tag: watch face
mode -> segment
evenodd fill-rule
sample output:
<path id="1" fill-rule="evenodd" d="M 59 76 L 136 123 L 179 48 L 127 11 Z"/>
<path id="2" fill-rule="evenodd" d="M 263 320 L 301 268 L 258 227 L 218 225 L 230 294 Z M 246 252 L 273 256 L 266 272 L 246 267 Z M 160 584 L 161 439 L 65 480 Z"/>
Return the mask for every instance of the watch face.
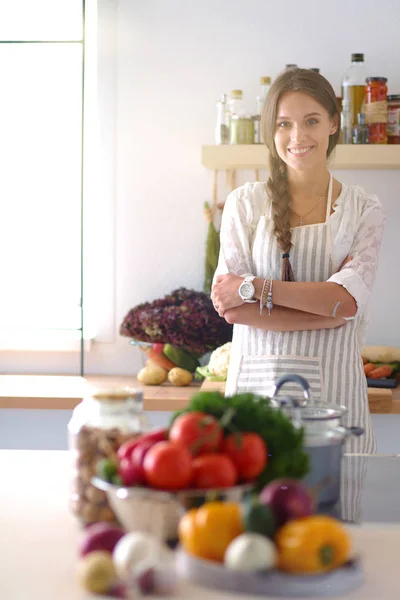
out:
<path id="1" fill-rule="evenodd" d="M 246 299 L 250 299 L 253 297 L 255 289 L 252 283 L 243 283 L 240 288 L 240 290 L 242 298 Z"/>

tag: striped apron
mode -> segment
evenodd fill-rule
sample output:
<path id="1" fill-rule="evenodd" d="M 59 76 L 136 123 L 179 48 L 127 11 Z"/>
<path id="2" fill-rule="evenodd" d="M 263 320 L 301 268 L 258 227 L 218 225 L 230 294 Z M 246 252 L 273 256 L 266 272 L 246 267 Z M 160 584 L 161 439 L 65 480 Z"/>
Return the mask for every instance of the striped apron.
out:
<path id="1" fill-rule="evenodd" d="M 299 373 L 309 381 L 313 400 L 344 405 L 349 409 L 343 424 L 365 427 L 364 436 L 350 438 L 346 443 L 345 452 L 374 453 L 376 448 L 368 406 L 367 386 L 357 337 L 358 317 L 338 328 L 291 332 L 276 332 L 239 325 L 234 326 L 231 357 L 225 393 L 227 396 L 246 391 L 268 396 L 275 380 L 285 373 Z M 333 263 L 329 220 L 332 196 L 332 176 L 329 187 L 326 218 L 324 223 L 296 227 L 292 229 L 291 263 L 296 282 L 325 282 L 336 270 Z M 280 279 L 282 251 L 274 234 L 274 226 L 269 205 L 254 228 L 250 242 L 252 253 L 253 273 L 256 277 Z M 285 384 L 281 393 L 303 398 L 301 388 L 292 384 Z"/>

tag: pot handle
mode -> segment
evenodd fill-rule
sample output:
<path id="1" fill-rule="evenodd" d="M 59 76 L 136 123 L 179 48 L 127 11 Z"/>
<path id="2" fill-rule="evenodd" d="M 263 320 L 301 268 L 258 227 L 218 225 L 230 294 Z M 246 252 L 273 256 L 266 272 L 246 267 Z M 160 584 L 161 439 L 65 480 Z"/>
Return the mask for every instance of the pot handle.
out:
<path id="1" fill-rule="evenodd" d="M 275 383 L 273 387 L 272 400 L 274 400 L 278 393 L 281 387 L 286 383 L 295 383 L 299 385 L 303 389 L 304 401 L 299 405 L 303 407 L 311 400 L 310 386 L 307 380 L 303 377 L 299 375 L 295 374 L 285 374 L 278 378 Z"/>
<path id="2" fill-rule="evenodd" d="M 365 432 L 364 428 L 355 426 L 350 426 L 352 427 L 344 427 L 345 431 L 345 438 L 347 438 L 351 436 L 357 436 L 357 437 L 361 435 Z"/>

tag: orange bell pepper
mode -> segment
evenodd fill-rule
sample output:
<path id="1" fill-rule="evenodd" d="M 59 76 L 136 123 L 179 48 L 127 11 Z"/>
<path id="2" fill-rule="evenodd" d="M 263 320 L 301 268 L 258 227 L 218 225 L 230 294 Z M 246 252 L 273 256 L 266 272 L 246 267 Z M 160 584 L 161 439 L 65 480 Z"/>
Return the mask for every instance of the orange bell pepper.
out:
<path id="1" fill-rule="evenodd" d="M 336 519 L 321 515 L 316 515 L 297 519 L 288 522 L 279 529 L 275 537 L 275 542 L 278 549 L 278 568 L 286 572 L 294 574 L 317 574 L 329 571 L 339 567 L 344 564 L 349 557 L 351 546 L 350 536 L 344 526 Z"/>
<path id="2" fill-rule="evenodd" d="M 223 561 L 225 552 L 230 542 L 243 532 L 244 528 L 241 515 L 240 505 L 232 502 L 222 502 L 216 501 L 207 503 L 198 508 L 189 510 L 180 520 L 178 529 L 180 542 L 185 551 L 200 558 L 221 562 Z"/>

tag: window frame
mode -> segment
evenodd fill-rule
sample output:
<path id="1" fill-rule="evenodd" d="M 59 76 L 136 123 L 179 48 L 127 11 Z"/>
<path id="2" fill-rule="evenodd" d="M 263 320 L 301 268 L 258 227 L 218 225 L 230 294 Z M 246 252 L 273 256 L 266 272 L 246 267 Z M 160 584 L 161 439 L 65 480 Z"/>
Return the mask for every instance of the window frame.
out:
<path id="1" fill-rule="evenodd" d="M 57 333 L 53 332 L 36 333 L 24 338 L 15 336 L 13 340 L 0 339 L 0 355 L 8 373 L 80 372 L 83 376 L 85 354 L 93 350 L 97 344 L 113 344 L 116 340 L 115 293 L 116 257 L 115 207 L 116 187 L 116 71 L 117 49 L 117 5 L 111 0 L 82 0 L 84 9 L 83 46 L 84 67 L 83 86 L 84 117 L 83 121 L 82 226 L 82 332 Z M 86 144 L 88 137 L 87 127 L 89 114 L 95 115 L 91 122 L 93 136 L 90 144 Z M 91 311 L 95 314 L 95 323 L 90 321 Z M 95 160 L 90 154 L 95 146 L 96 150 Z M 80 353 L 80 364 L 78 369 L 77 354 Z M 32 353 L 36 356 L 31 360 Z"/>

